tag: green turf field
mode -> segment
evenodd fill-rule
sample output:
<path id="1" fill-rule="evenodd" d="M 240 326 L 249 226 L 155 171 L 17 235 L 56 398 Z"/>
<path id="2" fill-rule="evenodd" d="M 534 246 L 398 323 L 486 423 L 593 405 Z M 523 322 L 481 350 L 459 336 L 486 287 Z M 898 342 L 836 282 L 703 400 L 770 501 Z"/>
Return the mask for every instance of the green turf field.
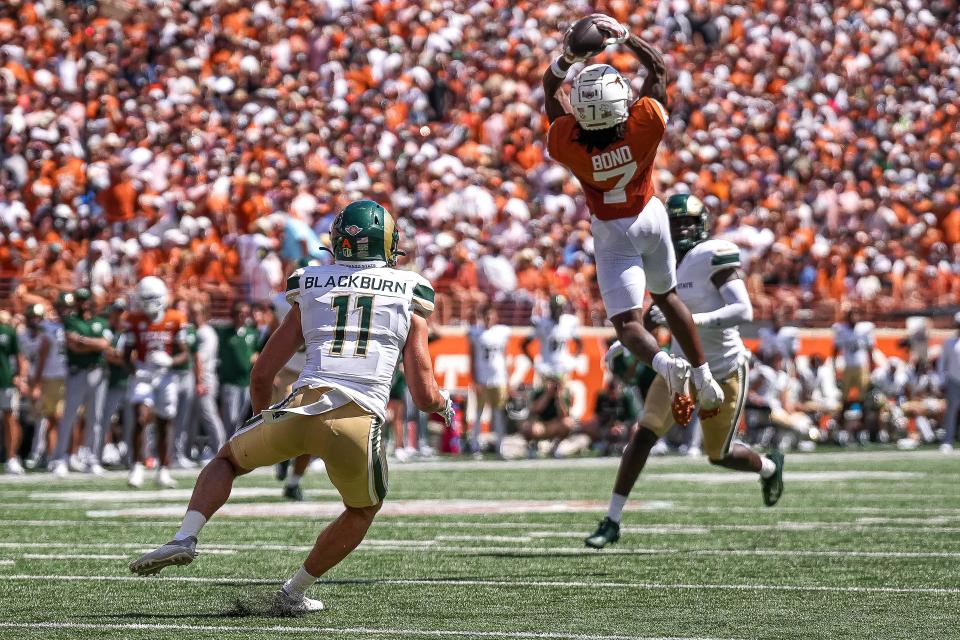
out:
<path id="1" fill-rule="evenodd" d="M 777 508 L 763 508 L 756 479 L 712 468 L 703 460 L 657 459 L 651 463 L 624 515 L 624 536 L 619 544 L 599 553 L 583 548 L 582 539 L 602 517 L 615 470 L 615 459 L 501 463 L 445 462 L 391 467 L 389 503 L 362 547 L 309 592 L 324 600 L 329 610 L 307 617 L 272 617 L 262 601 L 297 567 L 319 529 L 338 508 L 332 488 L 324 476 L 307 477 L 308 503 L 293 505 L 278 500 L 279 485 L 265 472 L 240 479 L 225 516 L 215 518 L 202 532 L 199 558 L 190 567 L 166 569 L 161 578 L 136 578 L 127 572 L 128 561 L 149 547 L 168 540 L 177 527 L 192 479 L 183 474 L 177 492 L 128 491 L 122 474 L 94 482 L 79 475 L 57 483 L 47 476 L 0 480 L 0 638 L 418 638 L 760 638 L 831 639 L 957 638 L 960 633 L 960 460 L 931 452 L 863 452 L 787 456 L 786 493 Z"/>

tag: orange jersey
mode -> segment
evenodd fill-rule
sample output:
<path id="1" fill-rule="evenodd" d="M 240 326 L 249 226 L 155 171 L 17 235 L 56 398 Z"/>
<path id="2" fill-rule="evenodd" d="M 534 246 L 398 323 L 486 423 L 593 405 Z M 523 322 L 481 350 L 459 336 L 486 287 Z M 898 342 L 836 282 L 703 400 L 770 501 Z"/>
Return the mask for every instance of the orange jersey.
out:
<path id="1" fill-rule="evenodd" d="M 175 356 L 174 345 L 179 343 L 181 351 L 185 347 L 187 320 L 183 314 L 173 309 L 167 309 L 161 319 L 157 322 L 153 322 L 143 314 L 138 312 L 133 312 L 128 315 L 126 327 L 126 336 L 136 351 L 138 359 L 145 360 L 148 353 L 158 350 L 164 350 L 168 355 Z"/>
<path id="2" fill-rule="evenodd" d="M 548 151 L 554 160 L 566 166 L 580 181 L 591 213 L 602 221 L 637 216 L 654 194 L 652 174 L 656 152 L 665 131 L 667 115 L 662 105 L 652 98 L 644 97 L 631 105 L 623 139 L 601 150 L 588 151 L 586 146 L 578 142 L 579 128 L 573 115 L 567 113 L 553 121 L 548 132 Z"/>

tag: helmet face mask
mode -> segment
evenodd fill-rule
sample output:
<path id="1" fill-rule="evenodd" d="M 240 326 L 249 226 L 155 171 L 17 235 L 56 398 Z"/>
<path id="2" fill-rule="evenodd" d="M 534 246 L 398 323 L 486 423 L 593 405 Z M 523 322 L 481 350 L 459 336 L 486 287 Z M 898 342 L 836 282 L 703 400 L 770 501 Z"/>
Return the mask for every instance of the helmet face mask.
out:
<path id="1" fill-rule="evenodd" d="M 335 261 L 343 262 L 385 261 L 390 267 L 396 264 L 397 256 L 404 255 L 397 247 L 399 240 L 399 231 L 392 216 L 384 207 L 373 201 L 362 200 L 351 203 L 338 214 L 331 225 L 330 235 Z"/>
<path id="2" fill-rule="evenodd" d="M 670 224 L 670 230 L 672 242 L 676 251 L 678 260 L 697 245 L 709 239 L 709 213 L 701 200 L 692 194 L 677 194 L 672 196 L 667 200 L 666 207 Z"/>
<path id="3" fill-rule="evenodd" d="M 626 121 L 629 116 L 629 109 L 631 101 L 631 90 L 629 85 L 614 67 L 603 64 L 596 64 L 583 68 L 574 80 L 570 97 L 573 114 L 579 126 L 586 130 L 599 130 L 614 127 Z"/>

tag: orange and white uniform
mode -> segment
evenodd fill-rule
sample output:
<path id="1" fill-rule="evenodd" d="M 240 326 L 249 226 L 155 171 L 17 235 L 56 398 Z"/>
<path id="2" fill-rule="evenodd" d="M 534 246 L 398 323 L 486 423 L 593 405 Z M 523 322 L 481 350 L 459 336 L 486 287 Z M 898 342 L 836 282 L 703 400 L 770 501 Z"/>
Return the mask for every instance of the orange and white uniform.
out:
<path id="1" fill-rule="evenodd" d="M 598 281 L 608 317 L 643 306 L 644 293 L 648 287 L 652 293 L 665 293 L 676 287 L 676 260 L 670 236 L 667 213 L 661 201 L 655 196 L 652 177 L 656 153 L 666 128 L 667 114 L 662 104 L 650 97 L 644 97 L 631 104 L 622 138 L 601 149 L 590 150 L 579 140 L 581 132 L 573 115 L 565 114 L 551 124 L 548 134 L 548 150 L 552 158 L 567 167 L 580 181 L 591 213 Z"/>
<path id="2" fill-rule="evenodd" d="M 186 330 L 187 320 L 183 314 L 173 309 L 167 309 L 159 321 L 154 321 L 141 313 L 132 313 L 127 316 L 124 337 L 124 346 L 132 346 L 135 354 L 134 361 L 136 370 L 130 390 L 130 403 L 135 404 L 145 404 L 151 407 L 158 417 L 167 419 L 175 417 L 177 410 L 177 385 L 176 378 L 166 361 L 171 357 L 186 350 Z"/>

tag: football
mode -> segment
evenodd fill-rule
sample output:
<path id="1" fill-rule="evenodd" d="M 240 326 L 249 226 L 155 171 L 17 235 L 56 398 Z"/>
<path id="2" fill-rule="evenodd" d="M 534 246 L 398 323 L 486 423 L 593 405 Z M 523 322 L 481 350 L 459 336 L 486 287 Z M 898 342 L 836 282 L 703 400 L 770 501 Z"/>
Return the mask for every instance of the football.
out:
<path id="1" fill-rule="evenodd" d="M 565 36 L 565 43 L 570 51 L 575 55 L 585 57 L 594 55 L 604 49 L 606 45 L 606 37 L 596 25 L 595 16 L 591 15 L 579 20 L 570 27 Z"/>

